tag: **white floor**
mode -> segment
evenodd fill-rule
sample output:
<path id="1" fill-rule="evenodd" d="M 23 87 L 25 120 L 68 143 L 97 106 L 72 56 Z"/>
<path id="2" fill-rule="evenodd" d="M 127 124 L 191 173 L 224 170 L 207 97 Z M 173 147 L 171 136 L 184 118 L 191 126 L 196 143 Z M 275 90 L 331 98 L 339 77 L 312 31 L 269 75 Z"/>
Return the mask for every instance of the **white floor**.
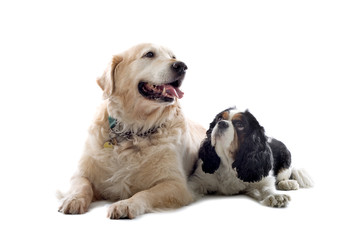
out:
<path id="1" fill-rule="evenodd" d="M 337 193 L 326 192 L 319 183 L 315 188 L 290 192 L 292 200 L 288 208 L 280 209 L 265 207 L 244 196 L 233 196 L 229 197 L 217 196 L 210 196 L 183 208 L 176 210 L 159 213 L 146 214 L 133 220 L 110 220 L 106 218 L 107 208 L 110 203 L 105 201 L 93 203 L 88 213 L 81 215 L 64 215 L 57 212 L 54 198 L 42 198 L 43 202 L 33 199 L 16 209 L 8 219 L 7 226 L 4 230 L 14 237 L 23 237 L 27 236 L 44 237 L 54 239 L 84 239 L 88 238 L 95 239 L 128 238 L 141 239 L 145 238 L 156 239 L 187 239 L 191 238 L 212 239 L 235 238 L 272 239 L 287 238 L 296 239 L 333 238 L 355 239 L 358 235 L 356 229 L 357 225 L 356 220 L 348 218 L 356 216 L 359 210 L 349 196 L 340 197 Z"/>

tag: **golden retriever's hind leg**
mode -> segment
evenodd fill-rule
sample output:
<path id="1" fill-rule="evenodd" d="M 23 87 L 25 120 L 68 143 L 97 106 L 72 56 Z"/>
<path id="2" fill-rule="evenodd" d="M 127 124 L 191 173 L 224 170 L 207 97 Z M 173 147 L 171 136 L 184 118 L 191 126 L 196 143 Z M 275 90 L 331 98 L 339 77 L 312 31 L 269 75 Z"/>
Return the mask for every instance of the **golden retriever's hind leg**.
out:
<path id="1" fill-rule="evenodd" d="M 62 204 L 59 208 L 59 212 L 61 212 L 65 214 L 82 214 L 86 212 L 92 200 L 94 195 L 92 187 L 90 182 L 87 178 L 81 177 L 74 177 L 71 182 L 71 187 L 69 191 L 64 197 L 62 200 Z"/>
<path id="2" fill-rule="evenodd" d="M 158 209 L 172 209 L 187 205 L 193 201 L 193 199 L 190 193 L 187 188 L 185 183 L 183 184 L 177 181 L 167 181 L 158 184 L 151 188 L 137 193 L 128 199 L 119 201 L 113 204 L 109 207 L 108 214 L 109 219 L 116 219 L 127 218 L 132 219 L 140 215 L 145 213 L 152 212 Z"/>

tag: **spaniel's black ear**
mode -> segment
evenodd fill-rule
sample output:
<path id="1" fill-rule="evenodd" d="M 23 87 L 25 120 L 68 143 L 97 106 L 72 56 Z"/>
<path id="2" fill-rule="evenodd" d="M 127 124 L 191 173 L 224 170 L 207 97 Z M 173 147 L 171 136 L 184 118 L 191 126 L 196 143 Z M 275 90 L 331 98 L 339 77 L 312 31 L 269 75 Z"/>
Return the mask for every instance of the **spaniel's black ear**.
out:
<path id="1" fill-rule="evenodd" d="M 235 156 L 235 160 L 232 165 L 233 168 L 235 168 L 238 174 L 238 178 L 246 182 L 255 182 L 259 181 L 264 177 L 268 176 L 269 173 L 272 168 L 272 154 L 270 148 L 267 143 L 263 128 L 259 128 L 261 129 L 254 130 L 250 135 L 246 136 L 244 141 L 241 145 L 238 151 Z"/>
<path id="2" fill-rule="evenodd" d="M 221 161 L 215 150 L 215 149 L 211 144 L 211 140 L 208 138 L 206 138 L 201 145 L 199 152 L 199 158 L 203 161 L 202 170 L 206 173 L 213 173 L 218 169 L 220 165 L 220 161 Z"/>

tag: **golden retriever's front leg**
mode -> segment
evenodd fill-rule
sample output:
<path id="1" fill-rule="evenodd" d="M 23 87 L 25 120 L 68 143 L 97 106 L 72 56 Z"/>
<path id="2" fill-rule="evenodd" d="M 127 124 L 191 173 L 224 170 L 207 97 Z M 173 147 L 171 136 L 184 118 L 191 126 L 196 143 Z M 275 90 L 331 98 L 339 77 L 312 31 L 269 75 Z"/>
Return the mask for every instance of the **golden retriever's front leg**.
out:
<path id="1" fill-rule="evenodd" d="M 108 213 L 108 217 L 112 219 L 128 218 L 132 219 L 139 215 L 159 209 L 179 208 L 180 207 L 188 204 L 193 201 L 192 197 L 187 188 L 185 183 L 181 181 L 172 180 L 168 180 L 157 184 L 152 188 L 137 193 L 128 199 L 119 201 L 113 204 L 109 208 Z"/>
<path id="2" fill-rule="evenodd" d="M 59 208 L 59 212 L 61 212 L 65 214 L 82 214 L 86 212 L 93 198 L 93 190 L 90 181 L 86 178 L 78 176 L 74 176 L 76 177 L 73 177 L 71 183 L 71 187 L 69 191 L 64 197 L 62 200 L 62 204 Z"/>

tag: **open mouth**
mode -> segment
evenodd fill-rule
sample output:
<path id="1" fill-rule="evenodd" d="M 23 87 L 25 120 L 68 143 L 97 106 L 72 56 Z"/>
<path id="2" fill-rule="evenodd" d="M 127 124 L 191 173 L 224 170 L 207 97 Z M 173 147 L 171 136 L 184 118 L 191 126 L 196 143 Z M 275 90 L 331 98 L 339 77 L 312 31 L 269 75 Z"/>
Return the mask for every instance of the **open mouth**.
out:
<path id="1" fill-rule="evenodd" d="M 179 88 L 181 84 L 181 80 L 178 80 L 171 83 L 160 85 L 156 85 L 146 82 L 140 82 L 138 85 L 138 89 L 141 95 L 148 99 L 166 102 L 170 102 L 174 101 L 175 97 L 181 99 L 182 98 L 184 94 Z"/>

